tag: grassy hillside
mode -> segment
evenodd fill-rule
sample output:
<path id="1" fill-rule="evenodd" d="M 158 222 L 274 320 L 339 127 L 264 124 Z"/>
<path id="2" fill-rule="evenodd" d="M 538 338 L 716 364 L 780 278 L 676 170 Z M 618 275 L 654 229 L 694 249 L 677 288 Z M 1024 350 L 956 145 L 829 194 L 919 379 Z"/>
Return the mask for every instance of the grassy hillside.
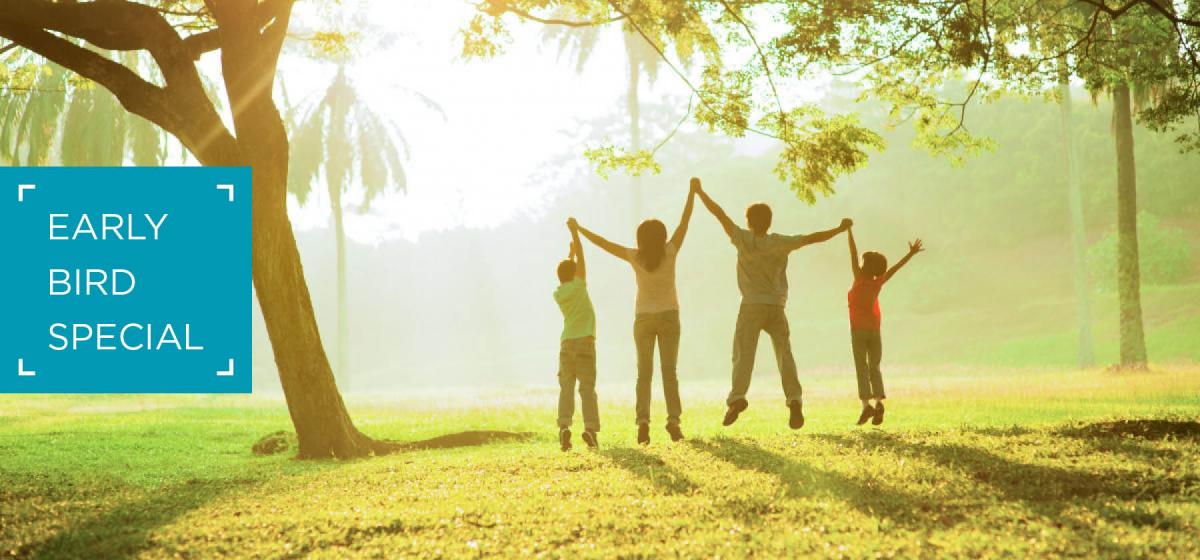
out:
<path id="1" fill-rule="evenodd" d="M 902 371 L 891 376 L 889 419 L 881 428 L 851 426 L 857 411 L 846 375 L 830 373 L 805 377 L 809 425 L 801 432 L 789 432 L 776 379 L 759 375 L 744 419 L 731 428 L 720 428 L 721 386 L 693 386 L 684 394 L 686 442 L 671 444 L 656 424 L 650 447 L 634 446 L 630 386 L 602 386 L 602 451 L 559 453 L 554 442 L 552 391 L 416 395 L 403 402 L 359 402 L 353 407 L 361 425 L 372 434 L 411 442 L 470 429 L 531 433 L 526 441 L 437 449 L 341 463 L 252 455 L 248 448 L 263 434 L 289 426 L 281 403 L 258 398 L 194 397 L 0 398 L 0 558 L 328 557 L 639 556 L 723 557 L 809 555 L 840 557 L 1191 557 L 1200 554 L 1195 536 L 1200 529 L 1200 371 L 1180 369 L 1137 375 L 1086 372 L 966 370 L 936 372 Z M 661 422 L 661 402 L 655 401 L 654 419 Z"/>

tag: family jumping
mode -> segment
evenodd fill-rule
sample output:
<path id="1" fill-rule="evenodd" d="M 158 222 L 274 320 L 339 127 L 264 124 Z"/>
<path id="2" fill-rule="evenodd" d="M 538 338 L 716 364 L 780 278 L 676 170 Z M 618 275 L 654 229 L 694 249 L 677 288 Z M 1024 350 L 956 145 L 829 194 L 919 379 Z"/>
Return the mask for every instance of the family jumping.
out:
<path id="1" fill-rule="evenodd" d="M 596 389 L 595 314 L 587 291 L 585 258 L 580 236 L 633 267 L 637 289 L 633 335 L 637 355 L 636 414 L 638 444 L 650 443 L 650 408 L 655 346 L 658 350 L 667 415 L 666 430 L 674 442 L 684 438 L 680 424 L 682 411 L 676 370 L 681 329 L 675 279 L 676 259 L 686 237 L 696 197 L 715 216 L 737 251 L 737 279 L 742 298 L 733 337 L 732 384 L 722 425 L 731 426 L 748 406 L 747 396 L 760 334 L 764 330 L 772 341 L 787 406 L 790 410 L 789 427 L 796 430 L 804 426 L 802 390 L 792 352 L 789 326 L 785 311 L 788 289 L 786 273 L 789 253 L 804 246 L 827 241 L 847 231 L 854 283 L 848 293 L 852 351 L 857 374 L 858 392 L 863 408 L 857 424 L 883 422 L 885 395 L 879 366 L 882 352 L 878 295 L 883 285 L 923 247 L 920 239 L 910 242 L 908 254 L 889 269 L 884 255 L 869 251 L 859 256 L 851 230 L 852 220 L 844 219 L 834 229 L 796 236 L 769 233 L 773 211 L 764 203 L 751 204 L 746 211 L 747 228 L 739 227 L 702 188 L 699 179 L 693 177 L 680 222 L 670 236 L 664 223 L 656 219 L 643 221 L 636 230 L 636 248 L 621 247 L 570 219 L 567 223 L 571 236 L 570 255 L 556 267 L 560 284 L 553 294 L 565 322 L 560 339 L 558 422 L 561 449 L 570 450 L 576 390 L 579 394 L 584 426 L 583 440 L 589 448 L 597 448 L 600 425 Z"/>

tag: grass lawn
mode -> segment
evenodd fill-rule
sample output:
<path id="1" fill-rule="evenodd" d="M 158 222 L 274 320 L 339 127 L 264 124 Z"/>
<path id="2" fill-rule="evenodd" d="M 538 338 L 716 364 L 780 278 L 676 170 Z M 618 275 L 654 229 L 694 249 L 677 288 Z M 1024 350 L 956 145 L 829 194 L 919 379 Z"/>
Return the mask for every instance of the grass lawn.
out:
<path id="1" fill-rule="evenodd" d="M 263 397 L 0 397 L 0 557 L 164 558 L 169 557 L 460 557 L 493 556 L 608 557 L 783 557 L 797 555 L 844 557 L 1200 557 L 1200 369 L 1183 366 L 1145 374 L 1024 370 L 896 371 L 892 377 L 887 423 L 877 428 L 852 426 L 858 411 L 850 379 L 830 374 L 805 376 L 808 427 L 790 432 L 776 380 L 760 374 L 748 410 L 734 427 L 721 428 L 721 386 L 699 383 L 684 388 L 686 442 L 670 444 L 661 428 L 662 402 L 656 399 L 654 441 L 649 447 L 635 446 L 629 386 L 602 386 L 602 451 L 558 452 L 553 427 L 554 391 L 539 389 L 459 395 L 410 395 L 398 401 L 350 400 L 362 429 L 376 436 L 413 441 L 469 429 L 531 432 L 527 441 L 413 452 L 349 462 L 296 461 L 285 455 L 255 456 L 249 446 L 264 434 L 289 427 L 283 403 Z"/>

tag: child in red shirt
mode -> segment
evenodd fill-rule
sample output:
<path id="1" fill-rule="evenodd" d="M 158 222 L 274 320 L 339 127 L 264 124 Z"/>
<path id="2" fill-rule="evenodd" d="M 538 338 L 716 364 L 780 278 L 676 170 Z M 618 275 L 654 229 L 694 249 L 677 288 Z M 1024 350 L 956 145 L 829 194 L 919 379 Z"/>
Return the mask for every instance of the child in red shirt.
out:
<path id="1" fill-rule="evenodd" d="M 854 278 L 854 284 L 847 294 L 851 329 L 852 348 L 856 370 L 859 396 L 864 407 L 856 424 L 861 425 L 870 419 L 875 426 L 883 422 L 885 395 L 879 367 L 882 353 L 882 345 L 880 332 L 881 318 L 878 296 L 884 284 L 917 253 L 923 250 L 922 240 L 918 239 L 909 243 L 909 252 L 892 268 L 888 270 L 886 257 L 876 252 L 863 252 L 861 266 L 852 230 L 848 230 L 848 240 Z M 872 398 L 877 402 L 873 407 L 869 402 Z"/>

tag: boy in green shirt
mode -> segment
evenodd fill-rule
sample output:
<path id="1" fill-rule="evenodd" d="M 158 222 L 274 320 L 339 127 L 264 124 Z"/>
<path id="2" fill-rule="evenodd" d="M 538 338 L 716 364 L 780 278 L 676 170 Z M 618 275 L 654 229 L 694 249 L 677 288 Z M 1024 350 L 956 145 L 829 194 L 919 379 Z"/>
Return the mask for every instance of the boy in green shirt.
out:
<path id="1" fill-rule="evenodd" d="M 575 401 L 573 393 L 578 385 L 585 431 L 582 438 L 589 448 L 596 448 L 598 444 L 596 435 L 600 428 L 596 390 L 595 323 L 594 310 L 587 291 L 585 262 L 576 223 L 572 217 L 567 223 L 572 236 L 572 242 L 568 259 L 558 263 L 557 272 L 560 283 L 553 296 L 563 315 L 564 325 L 561 337 L 558 374 L 560 389 L 558 408 L 558 419 L 560 443 L 563 452 L 572 448 L 570 427 L 573 421 Z"/>

